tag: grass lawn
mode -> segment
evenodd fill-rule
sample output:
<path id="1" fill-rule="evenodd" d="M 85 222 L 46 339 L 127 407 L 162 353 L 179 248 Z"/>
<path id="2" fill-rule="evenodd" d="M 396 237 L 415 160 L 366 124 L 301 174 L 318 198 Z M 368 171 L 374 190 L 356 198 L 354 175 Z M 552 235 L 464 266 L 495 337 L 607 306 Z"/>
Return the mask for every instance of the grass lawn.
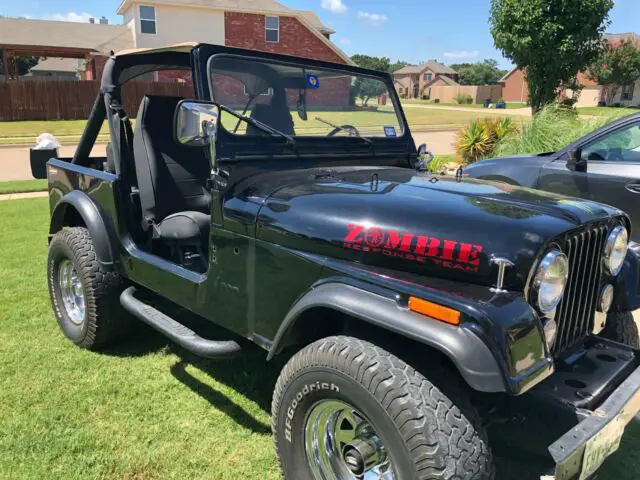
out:
<path id="1" fill-rule="evenodd" d="M 442 106 L 450 106 L 464 108 L 484 108 L 484 104 L 469 104 L 447 103 L 434 103 L 430 100 L 408 99 L 404 99 L 401 103 L 412 104 L 418 104 L 427 105 L 435 107 Z M 506 105 L 507 109 L 516 109 L 525 108 L 527 105 L 524 103 L 513 102 L 515 103 L 507 103 Z"/>
<path id="2" fill-rule="evenodd" d="M 0 479 L 120 479 L 139 480 L 162 479 L 279 479 L 272 445 L 269 422 L 269 405 L 274 384 L 282 363 L 264 364 L 265 352 L 256 352 L 232 361 L 213 361 L 196 359 L 152 332 L 145 330 L 119 347 L 100 354 L 78 349 L 62 337 L 52 314 L 46 286 L 46 236 L 48 229 L 48 199 L 0 201 L 0 243 L 6 246 L 0 252 Z M 607 464 L 602 474 L 602 479 L 630 480 L 638 478 L 640 462 L 640 426 L 634 423 L 628 432 L 620 450 Z M 499 456 L 499 480 L 537 480 L 533 464 L 513 464 Z"/>
<path id="3" fill-rule="evenodd" d="M 626 108 L 622 107 L 618 108 L 614 107 L 581 107 L 577 109 L 580 115 L 605 116 L 620 117 L 636 113 L 640 113 L 640 109 L 636 108 Z"/>
<path id="4" fill-rule="evenodd" d="M 22 193 L 27 192 L 31 192 L 46 191 L 48 188 L 48 183 L 46 179 L 34 179 L 30 180 L 26 180 L 12 181 L 0 182 L 0 194 Z"/>
<path id="5" fill-rule="evenodd" d="M 37 136 L 44 132 L 52 133 L 63 143 L 74 143 L 78 141 L 86 123 L 84 120 L 62 120 L 58 121 L 42 121 L 0 122 L 0 144 L 14 144 L 33 145 Z M 302 134 L 325 134 L 332 129 L 314 119 L 317 115 L 337 125 L 349 124 L 363 128 L 363 134 L 375 127 L 374 132 L 382 133 L 382 127 L 388 125 L 397 125 L 397 121 L 392 113 L 388 109 L 375 112 L 324 112 L 316 113 L 310 112 L 308 121 L 302 121 L 294 112 L 293 116 L 296 129 Z M 412 130 L 417 131 L 425 131 L 446 128 L 460 128 L 472 120 L 486 116 L 482 111 L 474 112 L 428 109 L 406 108 L 405 114 Z M 230 127 L 235 126 L 236 119 L 230 115 L 222 115 L 225 126 Z M 108 141 L 108 131 L 106 125 L 102 129 L 98 139 L 102 141 Z"/>

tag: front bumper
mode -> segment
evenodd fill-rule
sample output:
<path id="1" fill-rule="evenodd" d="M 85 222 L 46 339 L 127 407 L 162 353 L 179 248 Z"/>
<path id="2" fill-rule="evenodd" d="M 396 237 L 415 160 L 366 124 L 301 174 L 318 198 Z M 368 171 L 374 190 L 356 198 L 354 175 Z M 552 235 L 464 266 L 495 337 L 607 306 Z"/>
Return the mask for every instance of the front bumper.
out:
<path id="1" fill-rule="evenodd" d="M 637 367 L 608 397 L 600 406 L 585 417 L 582 421 L 552 444 L 548 449 L 556 464 L 554 475 L 542 477 L 542 480 L 584 480 L 594 473 L 601 465 L 606 458 L 618 449 L 622 435 L 626 426 L 640 410 L 640 367 Z"/>

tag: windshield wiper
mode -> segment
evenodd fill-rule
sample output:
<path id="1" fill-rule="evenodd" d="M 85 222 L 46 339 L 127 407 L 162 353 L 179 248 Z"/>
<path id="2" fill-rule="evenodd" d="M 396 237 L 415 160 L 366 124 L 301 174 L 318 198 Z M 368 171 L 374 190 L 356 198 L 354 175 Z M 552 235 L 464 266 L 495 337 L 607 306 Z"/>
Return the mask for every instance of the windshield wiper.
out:
<path id="1" fill-rule="evenodd" d="M 281 137 L 286 139 L 288 144 L 295 145 L 295 140 L 293 136 L 289 135 L 278 130 L 266 124 L 248 116 L 239 113 L 229 108 L 224 105 L 220 104 L 220 109 L 229 113 L 239 119 L 258 128 L 258 129 L 275 137 Z"/>
<path id="2" fill-rule="evenodd" d="M 371 139 L 361 136 L 355 127 L 349 126 L 341 126 L 316 116 L 315 120 L 330 126 L 334 128 L 335 130 L 347 132 L 349 136 L 354 136 L 370 144 L 373 143 Z"/>

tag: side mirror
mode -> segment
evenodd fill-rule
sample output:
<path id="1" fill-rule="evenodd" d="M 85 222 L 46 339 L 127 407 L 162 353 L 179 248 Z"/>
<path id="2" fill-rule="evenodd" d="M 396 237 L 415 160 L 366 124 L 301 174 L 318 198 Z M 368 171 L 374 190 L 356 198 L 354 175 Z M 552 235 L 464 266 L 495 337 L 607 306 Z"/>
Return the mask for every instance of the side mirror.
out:
<path id="1" fill-rule="evenodd" d="M 427 144 L 421 144 L 418 148 L 418 160 L 415 166 L 416 169 L 422 171 L 427 169 L 429 164 L 430 164 L 434 157 L 433 153 L 428 150 Z"/>
<path id="2" fill-rule="evenodd" d="M 586 171 L 586 162 L 582 158 L 582 152 L 580 148 L 575 150 L 570 150 L 568 153 L 567 168 L 571 171 L 577 171 L 582 172 Z"/>
<path id="3" fill-rule="evenodd" d="M 177 107 L 175 115 L 175 138 L 177 142 L 186 146 L 195 147 L 208 147 L 211 165 L 214 170 L 216 161 L 215 146 L 220 117 L 220 111 L 218 105 L 208 102 L 188 100 L 182 100 Z"/>

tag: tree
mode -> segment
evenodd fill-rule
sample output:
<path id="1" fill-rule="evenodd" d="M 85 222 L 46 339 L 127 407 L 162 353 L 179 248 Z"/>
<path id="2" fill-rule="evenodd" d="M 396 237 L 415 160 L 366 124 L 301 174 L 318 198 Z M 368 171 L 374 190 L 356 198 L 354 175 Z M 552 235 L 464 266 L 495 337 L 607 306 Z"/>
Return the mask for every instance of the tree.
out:
<path id="1" fill-rule="evenodd" d="M 602 36 L 606 28 L 610 23 L 609 12 L 613 6 L 613 0 L 491 0 L 490 26 L 495 45 L 509 59 L 526 72 L 526 76 L 529 89 L 529 99 L 534 112 L 539 111 L 545 104 L 553 102 L 562 86 L 570 83 L 577 73 L 586 69 L 599 55 L 604 45 Z"/>
<path id="2" fill-rule="evenodd" d="M 358 76 L 355 81 L 353 87 L 353 91 L 356 96 L 361 98 L 364 106 L 367 106 L 369 99 L 381 95 L 387 90 L 387 86 L 382 82 L 378 80 L 370 79 Z M 386 72 L 390 72 L 391 63 L 389 57 L 377 57 L 366 55 L 357 54 L 350 57 L 356 64 L 364 68 Z"/>
<path id="3" fill-rule="evenodd" d="M 358 66 L 369 69 L 376 70 L 384 72 L 389 72 L 391 64 L 389 57 L 378 57 L 360 54 L 355 54 L 351 58 Z"/>
<path id="4" fill-rule="evenodd" d="M 404 61 L 399 60 L 389 66 L 389 73 L 392 74 L 398 70 L 405 67 L 410 65 L 409 63 Z"/>
<path id="5" fill-rule="evenodd" d="M 591 79 L 595 80 L 600 85 L 604 87 L 607 103 L 611 103 L 615 97 L 620 86 L 629 85 L 633 83 L 640 78 L 640 50 L 630 41 L 624 41 L 617 45 L 607 45 L 600 56 L 589 69 L 588 73 Z"/>
<path id="6" fill-rule="evenodd" d="M 491 59 L 485 59 L 484 61 L 475 63 L 463 63 L 450 65 L 458 74 L 458 82 L 463 85 L 475 85 L 496 84 L 508 71 L 498 68 L 498 61 Z"/>

